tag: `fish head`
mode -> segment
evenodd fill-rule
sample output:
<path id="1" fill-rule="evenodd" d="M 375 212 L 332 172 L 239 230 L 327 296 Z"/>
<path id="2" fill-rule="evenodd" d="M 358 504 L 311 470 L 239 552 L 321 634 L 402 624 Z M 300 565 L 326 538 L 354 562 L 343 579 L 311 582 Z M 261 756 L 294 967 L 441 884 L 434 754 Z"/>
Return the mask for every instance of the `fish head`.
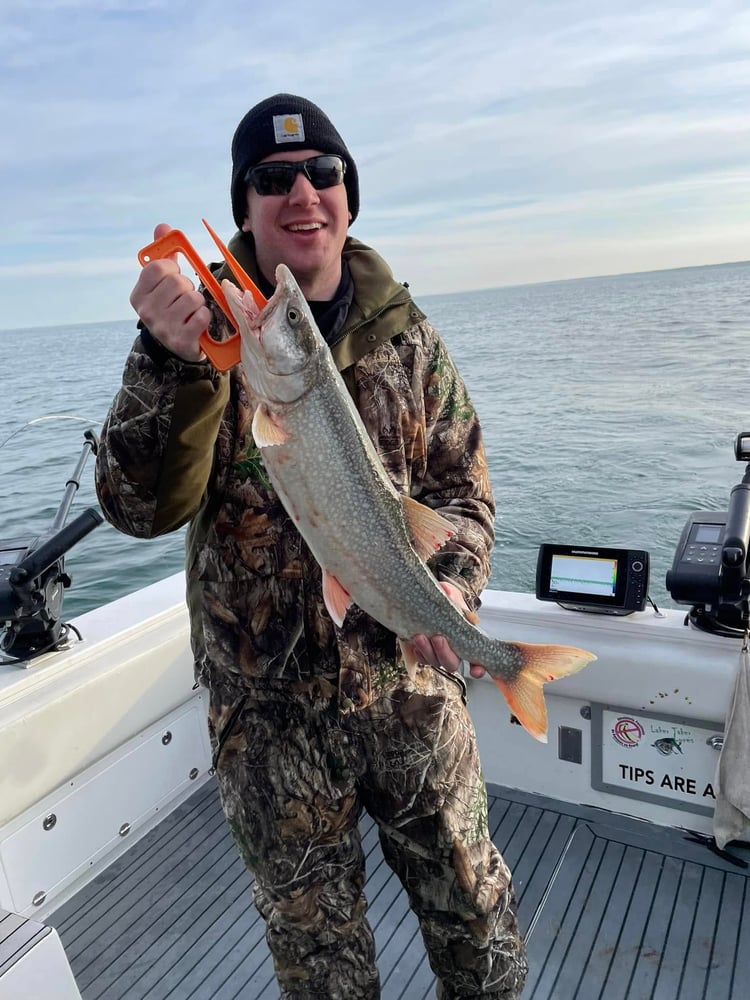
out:
<path id="1" fill-rule="evenodd" d="M 308 305 L 292 273 L 286 265 L 280 264 L 276 270 L 277 287 L 265 306 L 260 311 L 249 292 L 241 292 L 229 282 L 222 282 L 222 286 L 239 331 L 241 340 L 241 361 L 251 393 L 257 400 L 272 403 L 292 403 L 306 393 L 316 379 L 321 354 L 327 347 L 318 329 Z"/>

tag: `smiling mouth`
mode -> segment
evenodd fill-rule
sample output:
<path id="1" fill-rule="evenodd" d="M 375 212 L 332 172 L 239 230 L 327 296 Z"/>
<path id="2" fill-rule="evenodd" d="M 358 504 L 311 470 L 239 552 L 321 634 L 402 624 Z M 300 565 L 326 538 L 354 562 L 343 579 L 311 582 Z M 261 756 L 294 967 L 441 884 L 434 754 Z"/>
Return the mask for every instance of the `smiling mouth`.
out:
<path id="1" fill-rule="evenodd" d="M 323 229 L 323 224 L 318 222 L 313 223 L 291 224 L 285 227 L 289 232 L 310 232 Z"/>

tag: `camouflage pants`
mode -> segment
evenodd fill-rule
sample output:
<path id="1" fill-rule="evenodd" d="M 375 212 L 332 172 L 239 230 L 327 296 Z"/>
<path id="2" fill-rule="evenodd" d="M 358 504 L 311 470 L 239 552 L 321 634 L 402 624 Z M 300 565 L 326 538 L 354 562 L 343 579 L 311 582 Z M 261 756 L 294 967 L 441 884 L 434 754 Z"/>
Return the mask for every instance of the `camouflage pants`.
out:
<path id="1" fill-rule="evenodd" d="M 368 708 L 346 716 L 339 713 L 334 690 L 323 681 L 283 698 L 248 699 L 222 747 L 217 773 L 225 814 L 244 861 L 255 877 L 255 902 L 266 923 L 267 936 L 283 1000 L 373 1000 L 380 996 L 373 935 L 366 918 L 364 861 L 358 822 L 362 807 L 376 820 L 386 861 L 399 877 L 417 916 L 441 998 L 518 998 L 527 970 L 524 946 L 519 934 L 509 870 L 488 836 L 486 790 L 481 774 L 474 731 L 458 684 L 425 667 L 413 683 L 404 678 L 394 683 Z M 213 736 L 227 716 L 228 708 L 214 707 L 211 714 Z"/>

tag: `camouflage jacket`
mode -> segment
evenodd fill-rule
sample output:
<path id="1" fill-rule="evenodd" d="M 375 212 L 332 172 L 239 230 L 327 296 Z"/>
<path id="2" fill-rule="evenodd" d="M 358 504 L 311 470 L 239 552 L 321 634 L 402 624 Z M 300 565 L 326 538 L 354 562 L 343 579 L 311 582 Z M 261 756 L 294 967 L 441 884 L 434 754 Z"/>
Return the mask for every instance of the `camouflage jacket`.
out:
<path id="1" fill-rule="evenodd" d="M 211 690 L 214 709 L 221 713 L 247 693 L 261 699 L 291 689 L 313 688 L 330 697 L 338 688 L 340 709 L 349 711 L 370 705 L 380 689 L 404 668 L 397 662 L 395 637 L 358 609 L 351 608 L 341 629 L 334 625 L 323 604 L 320 570 L 269 483 L 250 429 L 252 416 L 241 366 L 221 375 L 208 363 L 189 364 L 169 354 L 158 358 L 139 335 L 126 362 L 122 384 L 103 427 L 96 466 L 97 493 L 106 518 L 117 528 L 136 537 L 152 537 L 188 524 L 186 547 L 187 596 L 197 679 Z M 493 543 L 494 505 L 479 424 L 468 394 L 440 337 L 381 258 L 357 240 L 348 237 L 344 250 L 354 284 L 354 298 L 344 328 L 331 349 L 376 449 L 397 489 L 436 509 L 453 522 L 458 532 L 430 563 L 438 578 L 457 584 L 473 609 L 489 575 L 489 556 Z M 251 243 L 238 233 L 229 246 L 251 276 L 258 279 Z M 221 314 L 216 310 L 212 334 L 227 335 Z"/>

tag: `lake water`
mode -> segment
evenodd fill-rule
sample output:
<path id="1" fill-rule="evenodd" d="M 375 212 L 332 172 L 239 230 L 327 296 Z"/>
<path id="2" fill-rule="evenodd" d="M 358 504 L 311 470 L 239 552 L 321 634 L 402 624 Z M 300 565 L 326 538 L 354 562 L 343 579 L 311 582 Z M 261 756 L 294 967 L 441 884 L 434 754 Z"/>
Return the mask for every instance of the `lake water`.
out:
<path id="1" fill-rule="evenodd" d="M 687 515 L 693 510 L 725 510 L 730 490 L 745 472 L 732 453 L 735 434 L 750 427 L 746 354 L 750 340 L 750 261 L 745 263 L 548 283 L 416 299 L 442 334 L 464 378 L 481 417 L 498 508 L 497 539 L 491 587 L 533 592 L 537 549 L 542 542 L 645 548 L 651 554 L 651 594 L 656 603 L 674 607 L 663 582 Z M 117 323 L 0 332 L 6 361 L 0 383 L 0 539 L 38 535 L 50 525 L 81 452 L 86 427 L 98 430 L 120 381 L 124 360 L 135 334 L 133 319 Z M 74 584 L 65 596 L 64 615 L 67 619 L 183 568 L 183 531 L 154 541 L 132 540 L 104 524 L 73 548 L 65 561 Z M 93 486 L 93 458 L 88 462 L 68 520 L 96 502 Z"/>

